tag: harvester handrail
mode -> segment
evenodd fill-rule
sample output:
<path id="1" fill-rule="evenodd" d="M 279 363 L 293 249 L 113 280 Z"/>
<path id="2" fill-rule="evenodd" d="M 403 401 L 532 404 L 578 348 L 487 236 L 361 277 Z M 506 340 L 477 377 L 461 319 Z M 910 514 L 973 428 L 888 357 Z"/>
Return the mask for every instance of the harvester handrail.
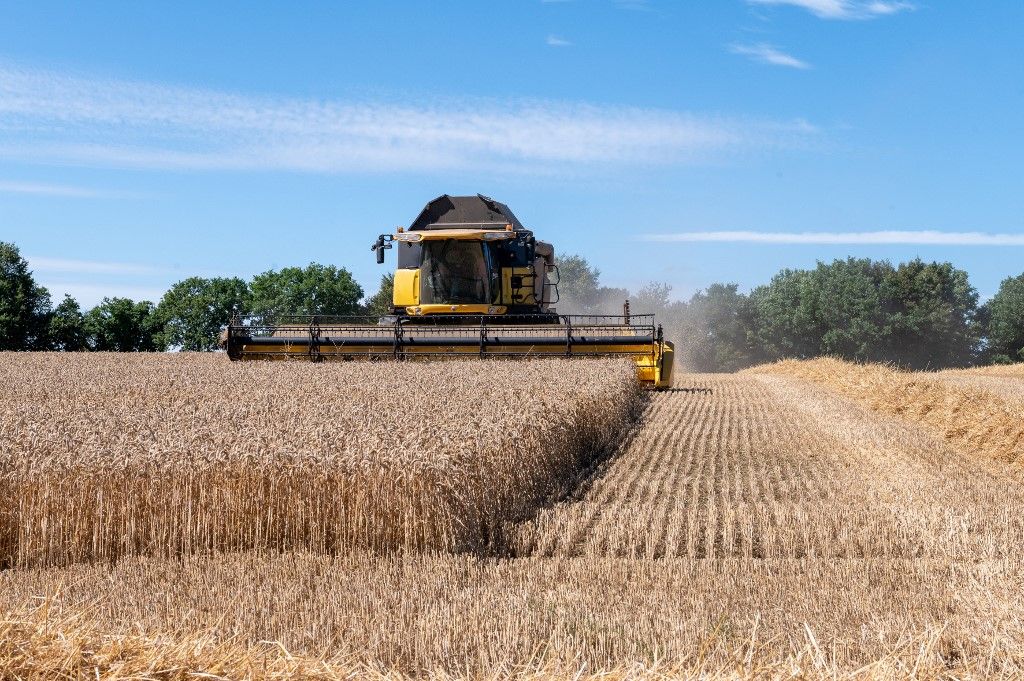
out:
<path id="1" fill-rule="evenodd" d="M 228 325 L 233 328 L 285 326 L 338 326 L 342 325 L 363 326 L 390 326 L 395 323 L 415 326 L 476 325 L 481 323 L 495 325 L 521 325 L 532 320 L 540 325 L 597 326 L 601 325 L 639 327 L 654 326 L 654 314 L 608 315 L 555 315 L 545 314 L 461 315 L 457 314 L 415 317 L 394 317 L 395 321 L 386 323 L 377 315 L 315 315 L 273 314 L 251 314 L 234 316 Z"/>

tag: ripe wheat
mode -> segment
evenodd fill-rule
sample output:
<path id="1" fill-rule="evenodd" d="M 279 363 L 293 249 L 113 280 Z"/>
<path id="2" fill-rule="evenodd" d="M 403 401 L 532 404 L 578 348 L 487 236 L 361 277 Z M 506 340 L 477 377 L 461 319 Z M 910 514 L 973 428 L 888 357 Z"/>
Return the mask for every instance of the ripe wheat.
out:
<path id="1" fill-rule="evenodd" d="M 0 367 L 9 387 L 0 424 L 0 559 L 19 565 L 108 560 L 125 554 L 172 555 L 229 550 L 262 549 L 336 553 L 356 548 L 384 551 L 415 549 L 470 551 L 500 549 L 504 527 L 560 493 L 589 458 L 609 447 L 634 416 L 642 398 L 630 363 L 616 360 L 511 362 L 290 364 L 280 363 L 232 364 L 219 355 L 115 355 L 1 354 Z"/>

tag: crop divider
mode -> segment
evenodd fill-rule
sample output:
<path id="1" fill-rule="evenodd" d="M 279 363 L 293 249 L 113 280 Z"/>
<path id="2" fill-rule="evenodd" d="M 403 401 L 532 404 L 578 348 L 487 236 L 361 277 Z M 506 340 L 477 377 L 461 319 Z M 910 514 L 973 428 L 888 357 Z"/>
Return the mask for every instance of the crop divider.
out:
<path id="1" fill-rule="evenodd" d="M 322 355 L 320 349 L 321 330 L 318 323 L 318 319 L 315 314 L 310 320 L 309 331 L 310 340 L 309 345 L 309 354 L 311 361 L 316 362 L 322 361 Z"/>
<path id="2" fill-rule="evenodd" d="M 571 317 L 565 315 L 564 320 L 566 328 L 566 357 L 572 357 L 572 322 Z"/>
<path id="3" fill-rule="evenodd" d="M 396 359 L 402 358 L 404 353 L 402 352 L 403 338 L 403 329 L 401 320 L 396 319 L 393 324 L 393 357 Z"/>

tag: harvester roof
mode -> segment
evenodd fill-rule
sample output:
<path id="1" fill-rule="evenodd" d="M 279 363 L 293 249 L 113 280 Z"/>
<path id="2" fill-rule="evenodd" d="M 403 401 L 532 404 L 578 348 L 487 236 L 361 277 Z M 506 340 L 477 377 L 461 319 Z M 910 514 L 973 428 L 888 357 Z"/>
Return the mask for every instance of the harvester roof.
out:
<path id="1" fill-rule="evenodd" d="M 488 230 L 503 229 L 505 225 L 511 224 L 516 231 L 525 230 L 523 226 L 507 206 L 492 199 L 479 194 L 472 196 L 450 196 L 445 194 L 429 202 L 409 227 L 409 231 L 417 231 L 447 229 L 469 229 Z"/>

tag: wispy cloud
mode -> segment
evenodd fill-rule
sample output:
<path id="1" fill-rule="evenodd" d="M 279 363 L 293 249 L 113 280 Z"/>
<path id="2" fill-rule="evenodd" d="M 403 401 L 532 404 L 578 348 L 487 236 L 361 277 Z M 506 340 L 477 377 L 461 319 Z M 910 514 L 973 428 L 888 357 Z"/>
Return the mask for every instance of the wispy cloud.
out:
<path id="1" fill-rule="evenodd" d="M 559 36 L 553 34 L 549 34 L 546 39 L 546 44 L 553 47 L 566 47 L 574 45 L 572 42 Z"/>
<path id="2" fill-rule="evenodd" d="M 776 47 L 766 43 L 760 43 L 752 45 L 734 44 L 729 46 L 730 51 L 737 54 L 746 56 L 756 61 L 773 65 L 799 69 L 810 69 L 810 64 L 780 50 Z"/>
<path id="3" fill-rule="evenodd" d="M 216 91 L 76 76 L 0 65 L 0 156 L 21 161 L 155 169 L 280 170 L 319 172 L 358 172 L 454 169 L 534 170 L 570 166 L 591 169 L 624 164 L 683 163 L 736 151 L 781 146 L 808 134 L 806 124 L 723 118 L 676 111 L 531 100 L 460 100 L 417 106 L 385 102 L 349 102 L 246 96 Z"/>
<path id="4" fill-rule="evenodd" d="M 105 197 L 111 195 L 105 192 L 87 188 L 65 185 L 42 184 L 38 183 L 0 180 L 0 193 L 21 194 L 56 197 L 77 198 L 92 198 Z"/>
<path id="5" fill-rule="evenodd" d="M 33 271 L 48 273 L 102 274 L 125 275 L 146 275 L 166 273 L 170 269 L 144 264 L 111 262 L 103 261 L 55 258 L 34 256 L 25 256 Z"/>
<path id="6" fill-rule="evenodd" d="M 865 19 L 894 14 L 902 11 L 914 9 L 913 3 L 897 0 L 747 0 L 749 4 L 762 5 L 788 5 L 802 8 L 823 19 L 852 20 Z"/>
<path id="7" fill-rule="evenodd" d="M 1024 234 L 968 232 L 948 232 L 929 230 L 907 231 L 823 232 L 714 231 L 650 234 L 642 237 L 644 241 L 663 242 L 713 242 L 775 244 L 840 245 L 925 245 L 948 246 L 1024 246 Z"/>

